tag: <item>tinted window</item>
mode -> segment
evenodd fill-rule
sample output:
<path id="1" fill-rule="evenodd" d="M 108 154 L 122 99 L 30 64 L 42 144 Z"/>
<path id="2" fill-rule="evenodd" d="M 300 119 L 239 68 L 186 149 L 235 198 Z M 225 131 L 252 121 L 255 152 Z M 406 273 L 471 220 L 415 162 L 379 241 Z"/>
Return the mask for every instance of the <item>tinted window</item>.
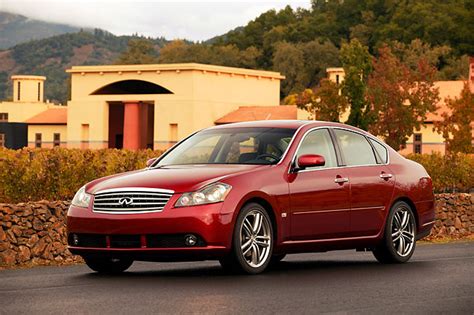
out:
<path id="1" fill-rule="evenodd" d="M 366 165 L 376 164 L 375 156 L 371 146 L 365 137 L 365 136 L 353 132 L 337 129 L 334 130 L 338 141 L 347 166 Z"/>
<path id="2" fill-rule="evenodd" d="M 220 128 L 216 129 L 211 129 L 199 132 L 187 139 L 172 150 L 160 160 L 157 166 L 168 165 L 191 164 L 275 164 L 280 160 L 295 132 L 295 129 L 273 128 Z"/>
<path id="3" fill-rule="evenodd" d="M 386 148 L 381 144 L 379 142 L 369 138 L 369 139 L 374 147 L 382 162 L 383 163 L 387 163 L 388 161 L 388 152 Z"/>
<path id="4" fill-rule="evenodd" d="M 334 147 L 327 129 L 320 129 L 313 131 L 309 132 L 304 138 L 298 150 L 297 157 L 307 154 L 317 154 L 323 156 L 325 159 L 325 165 L 320 167 L 312 167 L 314 168 L 318 168 L 337 167 L 337 162 Z"/>

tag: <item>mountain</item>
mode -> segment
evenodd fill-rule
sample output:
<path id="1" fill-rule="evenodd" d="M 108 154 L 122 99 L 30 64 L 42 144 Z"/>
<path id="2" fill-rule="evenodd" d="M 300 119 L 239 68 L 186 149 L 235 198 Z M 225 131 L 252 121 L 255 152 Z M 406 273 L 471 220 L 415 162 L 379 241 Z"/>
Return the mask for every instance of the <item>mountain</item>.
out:
<path id="1" fill-rule="evenodd" d="M 9 49 L 0 51 L 0 100 L 12 98 L 10 76 L 16 74 L 42 75 L 48 77 L 45 86 L 45 95 L 47 99 L 64 104 L 69 98 L 69 75 L 64 71 L 72 66 L 85 65 L 99 65 L 110 64 L 116 61 L 119 55 L 127 49 L 127 45 L 130 39 L 141 38 L 137 36 L 117 36 L 105 31 L 96 29 L 91 32 L 82 30 L 78 32 L 59 35 L 39 40 L 34 40 L 16 45 Z M 163 38 L 150 39 L 157 50 L 168 42 Z"/>
<path id="2" fill-rule="evenodd" d="M 29 40 L 47 38 L 56 35 L 67 33 L 78 32 L 80 28 L 68 25 L 51 23 L 30 19 L 24 16 L 0 11 L 0 49 L 12 47 L 17 44 L 29 41 Z"/>

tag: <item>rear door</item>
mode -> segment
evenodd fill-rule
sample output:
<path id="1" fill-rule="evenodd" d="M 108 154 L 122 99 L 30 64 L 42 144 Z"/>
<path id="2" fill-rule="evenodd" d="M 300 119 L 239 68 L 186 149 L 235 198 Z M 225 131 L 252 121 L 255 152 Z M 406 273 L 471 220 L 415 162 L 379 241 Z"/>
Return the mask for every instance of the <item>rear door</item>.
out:
<path id="1" fill-rule="evenodd" d="M 296 159 L 300 156 L 306 154 L 315 154 L 322 155 L 326 162 L 324 166 L 308 168 L 297 172 L 293 180 L 289 183 L 291 208 L 291 238 L 295 240 L 307 240 L 337 238 L 348 236 L 350 225 L 350 191 L 347 176 L 343 169 L 337 167 L 337 160 L 334 146 L 328 128 L 309 131 L 302 140 L 297 152 Z"/>
<path id="2" fill-rule="evenodd" d="M 384 225 L 386 215 L 389 209 L 394 187 L 394 178 L 385 162 L 388 156 L 382 152 L 384 148 L 380 143 L 376 143 L 381 147 L 376 147 L 366 136 L 359 133 L 343 129 L 334 129 L 334 133 L 340 148 L 347 173 L 350 180 L 351 190 L 350 232 L 351 236 L 367 236 L 376 235 Z"/>

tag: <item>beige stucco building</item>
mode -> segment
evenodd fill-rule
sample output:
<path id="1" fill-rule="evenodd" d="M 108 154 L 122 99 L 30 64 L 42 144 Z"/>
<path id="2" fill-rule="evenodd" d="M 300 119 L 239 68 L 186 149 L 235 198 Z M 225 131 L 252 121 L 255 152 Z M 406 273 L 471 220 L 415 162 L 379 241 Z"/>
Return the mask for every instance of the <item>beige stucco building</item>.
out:
<path id="1" fill-rule="evenodd" d="M 133 149 L 142 148 L 151 148 L 160 149 L 165 148 L 197 130 L 211 126 L 221 117 L 243 106 L 279 106 L 280 82 L 284 77 L 277 72 L 261 71 L 201 64 L 189 63 L 183 64 L 132 65 L 93 66 L 76 66 L 66 71 L 71 74 L 71 99 L 68 103 L 68 116 L 67 123 L 68 147 L 93 148 L 121 147 Z"/>
<path id="2" fill-rule="evenodd" d="M 67 113 L 66 107 L 57 105 L 44 101 L 44 86 L 46 77 L 42 76 L 24 75 L 16 75 L 11 77 L 13 85 L 13 96 L 12 101 L 6 101 L 0 102 L 0 123 L 12 123 L 28 125 L 27 130 L 27 145 L 31 147 L 50 147 L 64 145 L 67 137 L 66 119 Z M 7 137 L 16 135 L 14 130 L 12 135 L 0 131 L 0 146 L 4 146 L 8 141 Z"/>

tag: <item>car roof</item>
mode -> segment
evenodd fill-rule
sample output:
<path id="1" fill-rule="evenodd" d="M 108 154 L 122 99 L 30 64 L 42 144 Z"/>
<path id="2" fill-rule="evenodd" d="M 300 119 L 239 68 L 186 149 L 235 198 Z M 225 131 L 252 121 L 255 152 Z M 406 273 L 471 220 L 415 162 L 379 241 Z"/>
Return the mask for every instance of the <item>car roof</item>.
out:
<path id="1" fill-rule="evenodd" d="M 256 128 L 260 127 L 273 128 L 282 128 L 297 129 L 303 126 L 307 126 L 311 128 L 316 127 L 340 127 L 357 131 L 361 132 L 366 134 L 366 132 L 358 128 L 345 124 L 340 123 L 323 121 L 313 120 L 262 120 L 258 121 L 254 121 L 233 123 L 210 127 L 205 130 L 215 129 L 236 128 L 247 128 L 251 127 Z"/>

